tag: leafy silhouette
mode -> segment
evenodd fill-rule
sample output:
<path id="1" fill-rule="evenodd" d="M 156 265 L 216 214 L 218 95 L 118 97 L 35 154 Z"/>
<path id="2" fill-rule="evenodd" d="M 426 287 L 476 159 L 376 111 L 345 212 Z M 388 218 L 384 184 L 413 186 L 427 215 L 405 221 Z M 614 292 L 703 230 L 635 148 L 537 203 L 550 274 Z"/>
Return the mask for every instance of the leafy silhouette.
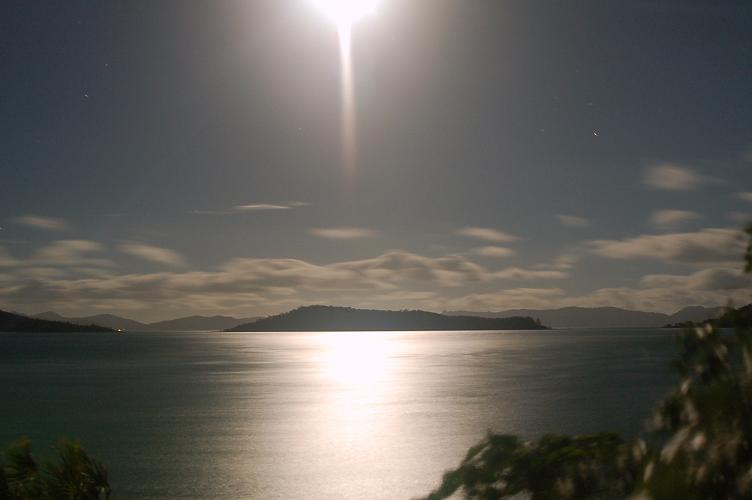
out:
<path id="1" fill-rule="evenodd" d="M 78 442 L 65 439 L 61 440 L 56 447 L 56 460 L 39 463 L 32 454 L 30 441 L 25 437 L 9 445 L 5 455 L 5 460 L 0 460 L 0 500 L 97 500 L 110 498 L 111 491 L 106 467 L 88 455 Z"/>

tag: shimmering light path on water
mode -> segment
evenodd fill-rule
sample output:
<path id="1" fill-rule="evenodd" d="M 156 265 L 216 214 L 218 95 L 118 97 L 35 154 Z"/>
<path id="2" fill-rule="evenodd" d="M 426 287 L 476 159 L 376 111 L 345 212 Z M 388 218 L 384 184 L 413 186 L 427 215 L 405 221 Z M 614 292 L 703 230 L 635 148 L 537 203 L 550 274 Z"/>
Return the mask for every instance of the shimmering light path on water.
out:
<path id="1" fill-rule="evenodd" d="M 666 368 L 674 350 L 672 330 L 565 330 L 542 332 L 228 333 L 38 334 L 0 334 L 0 439 L 4 443 L 19 435 L 30 435 L 38 448 L 45 448 L 59 435 L 77 436 L 99 457 L 108 462 L 116 491 L 126 498 L 262 498 L 267 499 L 408 498 L 427 492 L 488 429 L 534 436 L 547 432 L 580 433 L 614 430 L 635 434 L 652 405 L 672 385 Z"/>

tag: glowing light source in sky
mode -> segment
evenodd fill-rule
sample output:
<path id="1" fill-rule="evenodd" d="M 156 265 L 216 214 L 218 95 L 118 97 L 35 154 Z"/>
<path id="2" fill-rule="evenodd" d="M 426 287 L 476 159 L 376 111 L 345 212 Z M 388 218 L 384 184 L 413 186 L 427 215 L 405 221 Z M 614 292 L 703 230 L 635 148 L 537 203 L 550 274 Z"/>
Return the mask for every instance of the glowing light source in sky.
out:
<path id="1" fill-rule="evenodd" d="M 341 75 L 341 114 L 342 137 L 341 142 L 343 163 L 348 172 L 354 169 L 357 153 L 357 144 L 355 114 L 355 101 L 353 85 L 352 60 L 351 49 L 352 27 L 354 22 L 374 12 L 381 0 L 309 0 L 329 18 L 336 23 L 339 36 Z"/>
<path id="2" fill-rule="evenodd" d="M 374 12 L 380 0 L 311 0 L 325 15 L 333 20 L 338 26 L 349 25 L 361 18 L 369 14 Z"/>

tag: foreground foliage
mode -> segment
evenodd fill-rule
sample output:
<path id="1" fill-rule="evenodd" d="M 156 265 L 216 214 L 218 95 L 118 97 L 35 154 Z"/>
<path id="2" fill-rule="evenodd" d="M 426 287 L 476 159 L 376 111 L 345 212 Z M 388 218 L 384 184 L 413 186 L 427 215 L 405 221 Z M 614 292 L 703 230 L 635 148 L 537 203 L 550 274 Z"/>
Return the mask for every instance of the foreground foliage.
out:
<path id="1" fill-rule="evenodd" d="M 525 442 L 514 436 L 491 434 L 469 451 L 459 467 L 446 473 L 439 487 L 425 498 L 429 500 L 445 499 L 461 491 L 466 498 L 481 500 L 508 498 L 521 493 L 532 500 L 637 498 L 646 499 L 735 499 L 752 498 L 752 329 L 741 313 L 731 310 L 724 316 L 735 328 L 733 335 L 721 332 L 718 325 L 712 323 L 686 330 L 680 337 L 680 353 L 673 366 L 682 378 L 681 383 L 655 409 L 644 438 L 628 442 L 611 433 L 574 437 L 550 435 L 533 442 Z M 751 238 L 745 257 L 745 271 L 752 274 L 752 225 L 746 230 Z"/>
<path id="2" fill-rule="evenodd" d="M 77 441 L 61 440 L 56 447 L 56 460 L 39 463 L 32 454 L 30 440 L 22 438 L 9 446 L 4 457 L 0 459 L 0 500 L 90 500 L 109 499 L 111 491 L 105 466 L 90 457 Z"/>

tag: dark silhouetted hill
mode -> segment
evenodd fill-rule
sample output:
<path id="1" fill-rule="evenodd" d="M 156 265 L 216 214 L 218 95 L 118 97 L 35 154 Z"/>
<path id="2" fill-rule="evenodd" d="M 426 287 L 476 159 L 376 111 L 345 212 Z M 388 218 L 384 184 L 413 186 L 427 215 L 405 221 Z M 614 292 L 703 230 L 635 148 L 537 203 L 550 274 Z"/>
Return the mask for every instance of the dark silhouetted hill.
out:
<path id="1" fill-rule="evenodd" d="M 700 322 L 719 317 L 724 313 L 725 308 L 721 307 L 710 308 L 699 306 L 689 306 L 691 307 L 686 307 L 675 313 L 669 316 L 669 322 L 673 323 L 688 322 L 688 321 L 695 322 Z"/>
<path id="2" fill-rule="evenodd" d="M 495 317 L 526 316 L 540 319 L 542 323 L 555 328 L 598 328 L 621 327 L 660 327 L 668 323 L 688 321 L 702 321 L 716 316 L 722 312 L 722 308 L 708 308 L 700 306 L 692 306 L 683 309 L 671 315 L 660 313 L 628 310 L 614 307 L 567 307 L 556 309 L 526 309 L 506 310 L 498 312 L 483 312 L 453 311 L 444 313 L 450 315 L 465 315 L 485 317 Z"/>
<path id="3" fill-rule="evenodd" d="M 113 329 L 93 324 L 84 325 L 58 321 L 52 321 L 35 318 L 31 318 L 26 316 L 0 311 L 0 331 L 5 332 L 112 332 Z"/>
<path id="4" fill-rule="evenodd" d="M 530 330 L 547 328 L 529 317 L 485 318 L 474 316 L 451 316 L 418 310 L 402 311 L 369 310 L 340 307 L 315 305 L 303 307 L 281 314 L 260 319 L 254 322 L 228 329 L 228 331 L 386 331 L 455 330 Z"/>
<path id="5" fill-rule="evenodd" d="M 226 316 L 192 316 L 151 323 L 146 323 L 110 314 L 105 314 L 82 317 L 66 317 L 51 311 L 31 316 L 34 318 L 55 321 L 62 321 L 80 324 L 95 324 L 105 326 L 116 330 L 131 331 L 207 331 L 224 330 L 242 324 L 252 322 L 258 318 L 237 318 Z"/>
<path id="6" fill-rule="evenodd" d="M 198 331 L 225 330 L 243 324 L 252 322 L 259 318 L 237 318 L 225 316 L 213 316 L 209 317 L 203 316 L 192 316 L 153 323 L 146 325 L 149 329 L 156 331 Z"/>
<path id="7" fill-rule="evenodd" d="M 62 321 L 80 324 L 95 324 L 118 330 L 131 331 L 137 331 L 147 329 L 145 324 L 137 321 L 110 314 L 104 314 L 81 317 L 66 317 L 51 311 L 33 315 L 34 318 L 55 321 Z"/>

